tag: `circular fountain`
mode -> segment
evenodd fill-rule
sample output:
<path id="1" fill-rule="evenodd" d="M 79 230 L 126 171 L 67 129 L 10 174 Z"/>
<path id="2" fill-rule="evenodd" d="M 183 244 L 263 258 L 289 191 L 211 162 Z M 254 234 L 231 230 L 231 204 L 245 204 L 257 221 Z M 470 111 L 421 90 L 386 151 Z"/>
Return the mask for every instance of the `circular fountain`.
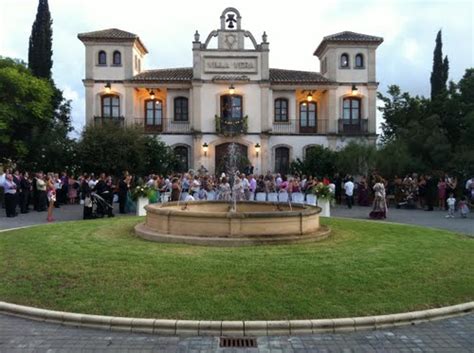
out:
<path id="1" fill-rule="evenodd" d="M 320 225 L 319 218 L 320 208 L 315 206 L 262 202 L 238 202 L 236 209 L 229 202 L 221 201 L 193 201 L 186 204 L 173 202 L 162 205 L 150 205 L 146 207 L 147 212 L 146 221 L 137 225 L 135 229 L 137 235 L 150 241 L 193 244 L 198 245 L 235 246 L 262 244 L 281 244 L 316 241 L 327 237 L 330 232 L 328 228 Z"/>

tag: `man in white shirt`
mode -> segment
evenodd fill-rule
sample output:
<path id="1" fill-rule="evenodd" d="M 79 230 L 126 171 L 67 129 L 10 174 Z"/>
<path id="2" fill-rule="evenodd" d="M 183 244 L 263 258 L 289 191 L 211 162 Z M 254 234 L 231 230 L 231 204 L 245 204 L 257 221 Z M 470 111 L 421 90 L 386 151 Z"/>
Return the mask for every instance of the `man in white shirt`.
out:
<path id="1" fill-rule="evenodd" d="M 344 188 L 345 192 L 347 205 L 349 209 L 351 209 L 353 204 L 353 197 L 354 185 L 352 177 L 349 177 L 345 184 L 344 183 Z"/>

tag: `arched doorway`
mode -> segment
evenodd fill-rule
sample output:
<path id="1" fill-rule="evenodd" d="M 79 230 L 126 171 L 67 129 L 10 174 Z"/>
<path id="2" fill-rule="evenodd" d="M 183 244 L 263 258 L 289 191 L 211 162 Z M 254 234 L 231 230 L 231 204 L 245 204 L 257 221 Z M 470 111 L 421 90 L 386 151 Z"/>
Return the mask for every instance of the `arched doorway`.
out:
<path id="1" fill-rule="evenodd" d="M 233 143 L 222 143 L 224 144 L 217 145 L 215 149 L 215 169 L 217 173 L 227 172 L 227 169 L 232 158 L 236 158 L 235 159 L 237 170 L 242 172 L 249 162 L 248 157 L 248 150 L 247 146 L 238 143 L 234 143 L 235 147 L 234 151 L 235 151 L 231 157 L 230 152 L 231 150 L 230 145 Z"/>
<path id="2" fill-rule="evenodd" d="M 289 172 L 290 160 L 289 156 L 290 152 L 288 147 L 279 147 L 275 149 L 275 171 L 276 173 L 280 173 L 282 175 L 287 175 Z"/>
<path id="3" fill-rule="evenodd" d="M 189 149 L 185 146 L 180 145 L 173 148 L 175 154 L 177 158 L 178 166 L 177 164 L 177 169 L 176 171 L 181 173 L 186 172 L 189 170 L 188 150 Z"/>

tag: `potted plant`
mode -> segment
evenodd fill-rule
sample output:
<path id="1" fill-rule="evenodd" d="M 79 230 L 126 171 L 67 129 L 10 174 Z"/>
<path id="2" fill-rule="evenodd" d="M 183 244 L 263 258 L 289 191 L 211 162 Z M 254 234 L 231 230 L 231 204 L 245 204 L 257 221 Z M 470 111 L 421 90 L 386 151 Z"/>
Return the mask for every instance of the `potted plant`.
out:
<path id="1" fill-rule="evenodd" d="M 321 215 L 321 216 L 328 217 L 330 217 L 330 202 L 331 200 L 334 196 L 332 191 L 330 187 L 321 182 L 318 182 L 312 189 L 312 193 L 316 195 L 317 199 L 317 205 L 322 208 Z"/>
<path id="2" fill-rule="evenodd" d="M 132 191 L 132 198 L 137 204 L 136 210 L 137 216 L 145 216 L 146 214 L 145 205 L 146 207 L 149 203 L 149 197 L 151 196 L 152 190 L 151 188 L 145 185 L 137 185 Z"/>

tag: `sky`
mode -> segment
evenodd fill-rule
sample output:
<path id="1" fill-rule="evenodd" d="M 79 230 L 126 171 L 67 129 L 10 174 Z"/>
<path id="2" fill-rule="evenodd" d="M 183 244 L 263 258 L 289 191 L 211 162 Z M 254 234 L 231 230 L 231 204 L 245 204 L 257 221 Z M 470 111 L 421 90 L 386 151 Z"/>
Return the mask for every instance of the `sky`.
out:
<path id="1" fill-rule="evenodd" d="M 437 30 L 442 29 L 443 39 L 443 54 L 448 56 L 450 63 L 449 80 L 459 81 L 467 67 L 474 67 L 474 0 L 401 0 L 397 1 L 365 0 L 333 0 L 327 1 L 289 2 L 242 0 L 159 1 L 139 0 L 48 0 L 53 21 L 53 77 L 58 86 L 72 102 L 73 126 L 80 132 L 85 121 L 84 88 L 82 82 L 84 75 L 84 46 L 77 38 L 78 33 L 111 28 L 119 28 L 139 35 L 149 51 L 144 69 L 192 67 L 192 44 L 194 32 L 198 30 L 203 41 L 211 31 L 220 27 L 219 17 L 224 8 L 231 6 L 236 7 L 242 15 L 242 28 L 251 31 L 259 43 L 264 30 L 270 43 L 270 68 L 319 71 L 319 60 L 312 54 L 324 36 L 346 30 L 384 37 L 384 42 L 377 51 L 377 79 L 380 83 L 379 91 L 385 93 L 388 85 L 396 84 L 413 95 L 429 96 L 433 52 Z M 19 58 L 27 61 L 28 41 L 36 14 L 38 0 L 0 0 L 0 56 Z"/>

